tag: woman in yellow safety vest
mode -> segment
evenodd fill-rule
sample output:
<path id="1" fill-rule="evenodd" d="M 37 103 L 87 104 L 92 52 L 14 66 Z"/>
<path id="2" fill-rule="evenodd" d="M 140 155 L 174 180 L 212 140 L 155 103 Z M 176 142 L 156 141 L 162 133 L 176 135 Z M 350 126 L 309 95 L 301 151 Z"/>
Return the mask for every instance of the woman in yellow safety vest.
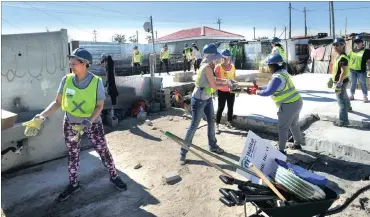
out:
<path id="1" fill-rule="evenodd" d="M 216 61 L 222 58 L 222 55 L 217 51 L 217 47 L 213 44 L 207 44 L 203 49 L 204 57 L 197 75 L 195 83 L 195 88 L 192 94 L 191 103 L 192 116 L 192 120 L 190 126 L 187 131 L 185 139 L 185 145 L 190 146 L 201 119 L 204 113 L 206 115 L 208 124 L 208 143 L 210 151 L 216 153 L 221 154 L 225 151 L 217 145 L 217 141 L 215 135 L 214 110 L 212 98 L 212 94 L 214 94 L 215 90 L 223 88 L 235 88 L 235 85 L 229 80 L 225 80 L 217 79 L 214 74 L 214 70 Z M 186 162 L 186 158 L 187 150 L 182 148 L 181 147 L 180 156 L 180 165 L 184 165 Z"/>
<path id="2" fill-rule="evenodd" d="M 230 88 L 222 88 L 218 90 L 218 107 L 216 117 L 216 134 L 220 134 L 220 130 L 219 126 L 221 119 L 223 110 L 224 110 L 226 102 L 227 102 L 227 106 L 228 112 L 227 119 L 228 121 L 226 125 L 229 129 L 233 129 L 234 127 L 232 126 L 233 110 L 235 99 L 235 94 L 230 92 Z M 230 79 L 235 80 L 236 75 L 235 74 L 235 67 L 231 62 L 231 54 L 230 50 L 226 49 L 221 53 L 223 57 L 222 59 L 222 63 L 217 65 L 215 69 L 215 71 L 217 78 L 222 79 Z"/>
<path id="3" fill-rule="evenodd" d="M 105 95 L 103 83 L 101 79 L 88 71 L 89 66 L 92 62 L 92 56 L 88 51 L 83 48 L 78 48 L 69 56 L 70 66 L 73 73 L 66 75 L 61 81 L 56 98 L 46 109 L 30 121 L 23 124 L 26 128 L 25 133 L 28 136 L 35 136 L 40 129 L 44 121 L 61 107 L 65 114 L 63 128 L 65 141 L 68 151 L 68 160 L 69 184 L 65 190 L 59 195 L 58 200 L 63 201 L 67 199 L 70 195 L 80 190 L 80 186 L 77 179 L 80 162 L 79 158 L 81 135 L 85 132 L 99 155 L 104 165 L 108 170 L 110 175 L 110 181 L 120 190 L 126 190 L 127 186 L 118 175 L 112 156 L 108 148 L 100 115 L 104 106 Z"/>
<path id="4" fill-rule="evenodd" d="M 283 47 L 280 43 L 281 40 L 279 38 L 275 37 L 273 37 L 271 41 L 272 49 L 271 55 L 272 54 L 276 53 L 280 54 L 284 61 L 283 65 L 283 69 L 284 67 L 286 70 L 287 64 L 287 58 L 286 53 Z"/>
<path id="5" fill-rule="evenodd" d="M 289 144 L 287 148 L 294 149 L 301 149 L 301 145 L 305 145 L 305 141 L 301 133 L 299 123 L 299 116 L 303 105 L 303 101 L 299 93 L 296 89 L 287 71 L 283 67 L 283 63 L 284 61 L 280 54 L 274 53 L 269 56 L 266 61 L 268 65 L 270 72 L 273 73 L 272 78 L 267 87 L 261 87 L 260 90 L 256 91 L 256 95 L 265 96 L 271 96 L 276 105 L 278 109 L 277 115 L 278 119 L 279 150 L 285 154 L 284 148 L 285 149 L 288 138 L 289 129 L 291 131 L 294 139 L 294 144 Z"/>
<path id="6" fill-rule="evenodd" d="M 352 49 L 349 53 L 349 59 L 350 57 L 349 65 L 350 71 L 351 77 L 350 75 L 351 85 L 350 89 L 351 93 L 350 100 L 354 100 L 354 96 L 356 88 L 357 80 L 359 80 L 363 94 L 363 102 L 366 103 L 368 102 L 368 93 L 366 73 L 366 63 L 368 66 L 370 72 L 370 50 L 365 48 L 364 46 L 363 39 L 361 35 L 357 35 L 354 40 L 355 45 L 356 43 L 356 48 Z"/>
<path id="7" fill-rule="evenodd" d="M 137 46 L 134 46 L 134 47 L 132 55 L 132 64 L 134 72 L 135 75 L 138 71 L 140 72 L 141 71 L 140 68 L 142 61 L 142 53 L 139 51 Z M 140 73 L 143 75 L 143 72 Z"/>
<path id="8" fill-rule="evenodd" d="M 166 68 L 167 74 L 170 75 L 169 70 L 169 52 L 167 44 L 164 44 L 162 49 L 160 53 L 160 61 L 161 59 L 160 64 L 159 75 L 161 74 L 162 66 L 163 62 L 165 64 Z"/>
<path id="9" fill-rule="evenodd" d="M 184 72 L 189 71 L 190 71 L 191 67 L 191 63 L 193 59 L 192 55 L 193 49 L 191 47 L 190 48 L 186 42 L 184 45 L 183 53 L 184 63 Z"/>

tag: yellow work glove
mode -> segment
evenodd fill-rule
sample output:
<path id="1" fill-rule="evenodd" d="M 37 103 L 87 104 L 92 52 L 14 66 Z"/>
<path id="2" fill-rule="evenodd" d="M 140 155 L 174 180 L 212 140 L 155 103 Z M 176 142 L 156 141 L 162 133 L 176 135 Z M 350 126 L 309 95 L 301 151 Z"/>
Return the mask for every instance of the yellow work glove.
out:
<path id="1" fill-rule="evenodd" d="M 45 120 L 41 118 L 36 116 L 36 117 L 31 120 L 27 122 L 21 123 L 23 124 L 21 125 L 26 127 L 24 133 L 25 135 L 29 137 L 32 136 L 36 136 L 39 131 L 41 128 L 44 121 Z"/>
<path id="2" fill-rule="evenodd" d="M 333 82 L 332 78 L 330 78 L 327 83 L 327 87 L 330 88 L 334 87 L 333 86 Z"/>
<path id="3" fill-rule="evenodd" d="M 72 126 L 72 130 L 77 131 L 77 133 L 73 138 L 74 141 L 78 141 L 80 136 L 82 136 L 84 133 L 84 129 L 87 128 L 91 127 L 92 123 L 92 122 L 86 119 L 80 124 Z"/>

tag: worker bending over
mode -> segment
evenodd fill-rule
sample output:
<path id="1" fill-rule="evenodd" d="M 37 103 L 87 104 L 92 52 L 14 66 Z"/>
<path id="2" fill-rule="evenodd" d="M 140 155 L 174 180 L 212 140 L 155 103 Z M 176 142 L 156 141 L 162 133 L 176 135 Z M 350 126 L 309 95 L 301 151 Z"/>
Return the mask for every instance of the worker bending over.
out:
<path id="1" fill-rule="evenodd" d="M 193 49 L 189 47 L 187 43 L 186 44 L 185 42 L 183 51 L 184 65 L 184 72 L 186 72 L 186 70 L 190 71 L 191 67 L 191 63 L 193 58 L 192 55 Z"/>
<path id="2" fill-rule="evenodd" d="M 208 44 L 203 48 L 203 52 L 204 56 L 198 73 L 196 79 L 195 84 L 195 88 L 192 94 L 191 102 L 192 118 L 190 126 L 187 131 L 185 139 L 185 145 L 190 146 L 204 112 L 205 116 L 206 114 L 208 125 L 208 143 L 210 151 L 216 153 L 221 154 L 225 151 L 217 145 L 217 141 L 215 135 L 214 108 L 212 98 L 212 94 L 218 89 L 231 87 L 233 90 L 236 86 L 229 80 L 225 80 L 217 79 L 214 74 L 214 70 L 216 61 L 222 58 L 222 55 L 217 51 L 217 47 L 213 44 Z M 187 150 L 181 147 L 180 156 L 180 164 L 183 165 L 186 163 L 186 158 Z"/>
<path id="3" fill-rule="evenodd" d="M 356 47 L 349 52 L 349 56 L 350 60 L 349 61 L 350 75 L 351 85 L 350 89 L 351 93 L 350 100 L 354 100 L 356 98 L 354 98 L 356 87 L 357 81 L 358 79 L 363 93 L 363 102 L 366 103 L 368 102 L 368 93 L 366 73 L 366 64 L 367 62 L 369 69 L 370 67 L 370 51 L 369 49 L 365 49 L 363 42 L 362 36 L 361 35 L 357 35 L 354 40 Z"/>
<path id="4" fill-rule="evenodd" d="M 133 52 L 132 55 L 132 65 L 134 70 L 134 74 L 136 74 L 139 70 L 139 72 L 141 71 L 140 67 L 142 62 L 142 53 L 139 51 L 137 46 L 134 46 Z M 143 75 L 143 72 L 141 72 L 141 75 Z"/>
<path id="5" fill-rule="evenodd" d="M 194 42 L 192 45 L 193 51 L 193 55 L 192 53 L 194 60 L 194 71 L 196 75 L 198 69 L 199 69 L 201 61 L 202 61 L 202 54 L 200 50 Z"/>
<path id="6" fill-rule="evenodd" d="M 169 51 L 167 45 L 168 44 L 164 44 L 162 49 L 160 53 L 160 64 L 159 75 L 161 74 L 162 66 L 163 62 L 165 64 L 166 68 L 167 74 L 170 75 L 169 70 Z"/>
<path id="7" fill-rule="evenodd" d="M 334 87 L 338 104 L 340 108 L 339 115 L 339 120 L 333 124 L 340 127 L 349 125 L 348 113 L 351 109 L 350 102 L 346 89 L 348 85 L 350 74 L 349 62 L 349 58 L 345 52 L 345 42 L 343 38 L 336 38 L 333 43 L 334 48 L 337 55 L 334 61 L 332 69 L 332 80 L 334 84 Z"/>
<path id="8" fill-rule="evenodd" d="M 227 117 L 227 122 L 226 126 L 230 129 L 234 128 L 232 124 L 233 113 L 233 109 L 235 100 L 235 94 L 230 92 L 230 88 L 228 87 L 226 88 L 222 88 L 218 90 L 218 108 L 216 116 L 216 134 L 220 133 L 219 125 L 221 120 L 223 110 L 224 110 L 226 102 L 227 102 L 227 108 L 228 112 Z M 223 57 L 222 59 L 222 63 L 217 65 L 215 69 L 215 71 L 217 78 L 222 79 L 229 79 L 236 80 L 235 77 L 236 77 L 235 72 L 235 67 L 231 62 L 231 54 L 230 50 L 226 49 L 221 53 Z"/>
<path id="9" fill-rule="evenodd" d="M 303 101 L 299 93 L 296 89 L 287 71 L 283 67 L 283 60 L 282 56 L 278 53 L 273 53 L 275 54 L 270 54 L 266 61 L 268 65 L 270 72 L 273 73 L 272 78 L 267 87 L 261 87 L 262 91 L 258 90 L 256 92 L 257 95 L 264 96 L 271 96 L 276 105 L 278 109 L 277 115 L 278 119 L 279 150 L 283 153 L 285 153 L 284 149 L 285 149 L 289 131 L 290 130 L 293 136 L 294 140 L 294 144 L 289 144 L 287 148 L 294 149 L 301 149 L 301 145 L 304 145 L 305 143 L 300 130 L 299 121 L 299 116 L 303 105 Z"/>

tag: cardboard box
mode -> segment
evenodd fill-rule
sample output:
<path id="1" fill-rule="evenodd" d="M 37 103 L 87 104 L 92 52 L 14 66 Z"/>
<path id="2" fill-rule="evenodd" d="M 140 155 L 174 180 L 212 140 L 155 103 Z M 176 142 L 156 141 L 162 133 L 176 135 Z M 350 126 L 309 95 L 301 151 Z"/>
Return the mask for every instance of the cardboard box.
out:
<path id="1" fill-rule="evenodd" d="M 2 109 L 1 114 L 1 130 L 5 130 L 10 128 L 13 127 L 17 119 L 18 115 L 16 114 Z"/>

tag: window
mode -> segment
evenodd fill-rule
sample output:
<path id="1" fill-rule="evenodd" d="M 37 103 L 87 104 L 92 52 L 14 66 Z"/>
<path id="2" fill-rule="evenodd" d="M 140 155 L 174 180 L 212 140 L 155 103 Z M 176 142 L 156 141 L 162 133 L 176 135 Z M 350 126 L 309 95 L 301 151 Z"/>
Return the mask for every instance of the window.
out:
<path id="1" fill-rule="evenodd" d="M 295 48 L 296 55 L 308 55 L 308 44 L 297 44 L 296 43 Z"/>

